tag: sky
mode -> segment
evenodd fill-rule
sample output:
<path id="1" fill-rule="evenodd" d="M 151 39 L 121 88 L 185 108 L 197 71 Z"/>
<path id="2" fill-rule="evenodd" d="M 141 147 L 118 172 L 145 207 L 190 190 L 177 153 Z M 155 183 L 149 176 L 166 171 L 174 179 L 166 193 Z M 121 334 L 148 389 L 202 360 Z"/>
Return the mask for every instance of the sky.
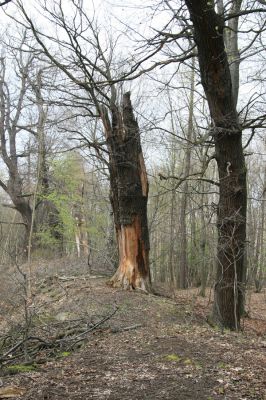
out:
<path id="1" fill-rule="evenodd" d="M 95 11 L 99 24 L 103 30 L 105 35 L 111 34 L 118 38 L 119 45 L 116 53 L 121 57 L 130 54 L 141 55 L 144 38 L 154 33 L 154 29 L 165 24 L 169 14 L 160 12 L 154 7 L 155 1 L 126 0 L 122 2 L 118 0 L 95 0 L 93 1 L 83 1 L 87 8 L 87 15 L 93 16 Z M 163 84 L 158 81 L 166 81 L 170 76 L 174 75 L 173 83 L 177 86 L 181 86 L 183 77 L 182 69 L 175 73 L 177 66 L 171 65 L 166 68 L 160 69 L 146 77 L 136 82 L 131 82 L 124 84 L 124 91 L 129 89 L 133 92 L 132 96 L 137 106 L 136 112 L 140 115 L 146 112 L 146 116 L 149 118 L 157 117 L 159 113 L 163 114 L 167 112 L 168 107 L 165 95 L 159 88 Z M 253 73 L 255 66 L 253 62 L 244 62 L 242 66 L 239 107 L 241 108 L 250 94 L 261 89 L 259 86 L 255 87 L 254 83 L 250 83 L 249 78 Z M 22 1 L 33 17 L 33 21 L 52 37 L 55 33 L 51 27 L 43 17 L 43 13 L 37 12 L 40 2 L 39 0 Z M 0 10 L 2 23 L 2 31 L 8 28 L 14 34 L 16 29 L 14 21 L 10 21 L 4 14 L 4 10 Z M 71 0 L 63 0 L 64 9 L 68 19 L 73 16 L 73 9 L 71 12 Z M 176 106 L 181 106 L 183 95 L 182 91 L 177 89 L 174 101 Z M 152 143 L 157 149 L 161 144 L 161 139 L 152 141 L 149 137 L 146 138 L 150 148 Z M 8 13 L 16 15 L 14 5 L 10 3 L 3 8 L 8 11 Z M 157 77 L 157 82 L 151 82 L 150 77 Z M 186 119 L 187 112 L 186 110 L 180 112 Z M 54 6 L 54 0 L 48 0 L 48 4 Z M 197 86 L 197 90 L 201 90 L 198 79 Z M 241 41 L 245 46 L 245 35 Z M 141 94 L 142 100 L 137 99 Z M 150 60 L 145 65 L 150 65 Z M 136 46 L 136 39 L 138 42 Z"/>

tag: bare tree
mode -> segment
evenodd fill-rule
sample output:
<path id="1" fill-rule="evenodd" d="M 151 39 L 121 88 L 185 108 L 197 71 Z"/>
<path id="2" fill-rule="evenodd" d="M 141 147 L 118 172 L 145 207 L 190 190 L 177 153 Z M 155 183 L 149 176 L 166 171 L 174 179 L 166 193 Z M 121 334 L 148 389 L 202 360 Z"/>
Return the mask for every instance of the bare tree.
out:
<path id="1" fill-rule="evenodd" d="M 32 243 L 36 241 L 34 235 L 37 225 L 51 223 L 55 229 L 57 211 L 51 202 L 44 201 L 44 197 L 47 193 L 49 188 L 47 151 L 46 146 L 46 131 L 49 108 L 43 97 L 43 75 L 47 72 L 47 68 L 35 52 L 25 52 L 27 38 L 23 32 L 21 39 L 12 39 L 7 43 L 0 62 L 0 72 L 1 76 L 0 85 L 0 102 L 1 108 L 0 113 L 1 117 L 0 130 L 1 144 L 0 155 L 7 170 L 0 181 L 0 185 L 10 198 L 13 203 L 5 205 L 18 211 L 22 218 L 25 229 L 24 252 L 31 236 Z M 10 73 L 10 65 L 14 66 L 14 71 Z M 32 145 L 28 145 L 30 136 Z"/>
<path id="2" fill-rule="evenodd" d="M 184 183 L 183 192 L 181 199 L 180 206 L 180 257 L 180 280 L 179 278 L 180 287 L 184 289 L 188 287 L 188 277 L 187 242 L 187 224 L 186 217 L 188 198 L 188 182 L 187 179 Z M 193 62 L 191 73 L 191 83 L 189 98 L 189 114 L 187 128 L 187 144 L 185 152 L 184 169 L 184 176 L 189 176 L 191 169 L 191 145 L 193 137 L 193 121 L 194 101 L 195 79 L 195 70 L 194 72 L 195 63 Z"/>
<path id="3" fill-rule="evenodd" d="M 55 27 L 63 32 L 67 39 L 61 40 L 51 38 L 39 31 L 21 3 L 20 8 L 25 18 L 26 23 L 31 30 L 42 52 L 79 90 L 77 97 L 82 98 L 88 114 L 92 117 L 101 120 L 106 140 L 101 147 L 96 143 L 88 142 L 88 146 L 93 146 L 99 154 L 106 146 L 110 157 L 108 164 L 110 179 L 111 202 L 113 210 L 120 260 L 118 270 L 110 282 L 113 285 L 125 288 L 139 288 L 148 291 L 150 282 L 149 263 L 149 248 L 147 216 L 148 183 L 144 160 L 141 149 L 140 134 L 138 124 L 133 114 L 133 109 L 129 92 L 123 94 L 122 106 L 120 105 L 118 88 L 113 84 L 115 76 L 114 72 L 117 68 L 113 58 L 114 46 L 111 40 L 106 43 L 100 41 L 100 31 L 96 21 L 89 18 L 81 1 L 73 4 L 74 16 L 66 20 L 63 6 L 61 1 L 57 1 L 52 9 L 48 9 L 45 1 L 43 5 L 44 14 L 53 21 Z M 54 43 L 58 50 L 58 54 L 47 46 L 47 40 Z M 64 52 L 65 58 L 57 57 Z M 90 56 L 86 55 L 89 49 Z"/>
<path id="4" fill-rule="evenodd" d="M 7 67 L 5 58 L 1 57 L 1 65 L 0 96 L 0 115 L 1 121 L 0 125 L 1 147 L 1 156 L 7 168 L 8 174 L 8 178 L 7 183 L 0 179 L 0 185 L 10 197 L 16 210 L 21 214 L 26 230 L 27 235 L 25 236 L 28 238 L 31 226 L 32 216 L 32 210 L 30 205 L 28 196 L 25 196 L 23 189 L 23 181 L 19 169 L 19 158 L 26 156 L 17 149 L 17 136 L 20 131 L 18 127 L 24 106 L 24 102 L 28 85 L 28 78 L 33 59 L 31 55 L 25 60 L 21 56 L 18 65 L 18 71 L 20 79 L 20 86 L 17 98 L 15 102 L 13 100 L 6 76 L 6 71 Z"/>
<path id="5" fill-rule="evenodd" d="M 244 258 L 246 234 L 246 204 L 247 200 L 246 177 L 246 170 L 242 144 L 242 131 L 236 110 L 236 104 L 232 90 L 232 82 L 227 55 L 225 48 L 223 36 L 224 24 L 222 20 L 216 12 L 212 3 L 205 1 L 191 1 L 187 0 L 186 4 L 193 24 L 194 34 L 194 39 L 197 45 L 202 84 L 206 95 L 213 123 L 212 134 L 215 145 L 215 157 L 217 162 L 219 174 L 220 194 L 218 209 L 218 232 L 217 279 L 215 287 L 215 316 L 222 325 L 234 329 L 239 329 L 241 310 L 244 293 L 243 283 L 244 279 Z"/>

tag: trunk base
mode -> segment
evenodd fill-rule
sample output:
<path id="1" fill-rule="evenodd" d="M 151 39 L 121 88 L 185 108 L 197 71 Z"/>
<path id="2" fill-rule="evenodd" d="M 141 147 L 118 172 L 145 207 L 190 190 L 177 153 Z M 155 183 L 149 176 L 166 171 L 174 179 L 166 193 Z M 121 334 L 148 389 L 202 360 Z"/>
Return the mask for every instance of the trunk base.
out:
<path id="1" fill-rule="evenodd" d="M 121 288 L 125 290 L 139 290 L 144 292 L 147 293 L 151 292 L 151 286 L 149 280 L 146 278 L 140 277 L 140 276 L 136 278 L 134 272 L 130 274 L 129 270 L 133 271 L 133 270 L 132 266 L 128 266 L 130 267 L 127 267 L 127 271 L 122 272 L 120 268 L 120 266 L 118 269 L 111 279 L 107 282 L 108 285 L 115 288 Z"/>
<path id="2" fill-rule="evenodd" d="M 119 247 L 120 262 L 118 269 L 114 275 L 110 280 L 108 284 L 114 287 L 120 287 L 127 290 L 133 290 L 138 289 L 145 292 L 151 292 L 148 260 L 149 250 L 146 248 L 142 239 L 141 226 L 140 218 L 136 216 L 131 225 L 124 225 L 117 232 L 117 236 Z"/>

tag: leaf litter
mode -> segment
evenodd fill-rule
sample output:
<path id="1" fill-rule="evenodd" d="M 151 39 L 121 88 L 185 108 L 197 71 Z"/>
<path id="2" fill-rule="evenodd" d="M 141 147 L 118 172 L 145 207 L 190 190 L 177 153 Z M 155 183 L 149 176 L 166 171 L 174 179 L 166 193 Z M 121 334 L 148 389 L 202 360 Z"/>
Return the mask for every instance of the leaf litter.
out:
<path id="1" fill-rule="evenodd" d="M 211 297 L 204 299 L 198 297 L 196 290 L 176 291 L 172 298 L 124 291 L 106 286 L 106 278 L 88 275 L 83 273 L 77 279 L 70 271 L 58 274 L 56 279 L 46 264 L 44 276 L 36 276 L 34 307 L 36 325 L 32 327 L 34 334 L 43 338 L 46 332 L 46 338 L 72 327 L 73 320 L 79 328 L 79 321 L 86 322 L 87 329 L 103 319 L 103 322 L 85 335 L 80 347 L 67 349 L 62 346 L 56 354 L 47 354 L 47 350 L 40 348 L 35 358 L 42 360 L 35 368 L 18 369 L 16 374 L 9 375 L 7 365 L 2 362 L 1 377 L 0 398 L 15 398 L 28 400 L 61 399 L 140 399 L 182 399 L 204 399 L 208 400 L 221 399 L 243 400 L 248 399 L 261 400 L 266 399 L 265 383 L 266 347 L 266 320 L 265 293 L 251 294 L 248 305 L 250 317 L 244 320 L 243 331 L 239 333 L 222 331 L 207 324 L 206 319 L 211 307 Z M 12 321 L 13 329 L 23 325 L 22 311 L 12 306 L 12 313 L 7 313 L 8 302 L 5 302 L 5 315 L 9 315 L 8 324 L 2 317 L 1 324 L 4 332 L 2 336 L 10 334 L 8 327 Z M 111 310 L 117 311 L 104 320 Z M 74 337 L 81 334 L 74 331 Z M 13 360 L 11 366 L 19 361 Z"/>

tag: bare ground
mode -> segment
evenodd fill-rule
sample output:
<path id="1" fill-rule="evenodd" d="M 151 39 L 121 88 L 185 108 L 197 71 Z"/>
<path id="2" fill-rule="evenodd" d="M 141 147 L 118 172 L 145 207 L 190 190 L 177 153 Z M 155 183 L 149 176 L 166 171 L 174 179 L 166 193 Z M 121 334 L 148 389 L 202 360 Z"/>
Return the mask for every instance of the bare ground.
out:
<path id="1" fill-rule="evenodd" d="M 116 313 L 108 320 L 86 336 L 86 341 L 80 349 L 51 358 L 45 358 L 41 351 L 39 355 L 40 362 L 35 370 L 10 375 L 3 366 L 1 379 L 0 398 L 4 398 L 4 388 L 14 389 L 12 398 L 32 400 L 47 399 L 107 399 L 113 400 L 128 399 L 196 399 L 254 399 L 259 400 L 266 399 L 265 381 L 266 349 L 266 293 L 255 294 L 251 292 L 248 298 L 249 318 L 245 319 L 242 332 L 237 334 L 210 327 L 205 320 L 211 306 L 210 296 L 204 299 L 198 297 L 196 289 L 185 291 L 178 291 L 173 298 L 144 294 L 136 292 L 126 292 L 108 287 L 105 278 L 94 275 L 89 276 L 81 263 L 65 261 L 51 263 L 43 262 L 35 266 L 34 302 L 30 306 L 34 315 L 47 327 L 56 320 L 67 325 L 67 321 L 85 317 L 94 324 L 117 308 Z M 2 307 L 0 312 L 2 331 L 7 330 L 9 326 L 23 323 L 22 308 L 17 306 L 14 297 L 19 295 L 21 286 L 9 294 L 15 277 L 7 270 L 7 277 L 0 301 Z"/>

